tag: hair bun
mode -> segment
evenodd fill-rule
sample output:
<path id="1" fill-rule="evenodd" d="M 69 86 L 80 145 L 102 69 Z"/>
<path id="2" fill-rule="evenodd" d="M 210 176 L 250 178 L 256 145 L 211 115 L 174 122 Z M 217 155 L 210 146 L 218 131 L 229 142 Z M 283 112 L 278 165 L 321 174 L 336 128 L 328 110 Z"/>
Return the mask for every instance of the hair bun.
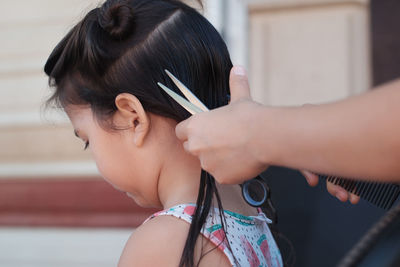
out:
<path id="1" fill-rule="evenodd" d="M 130 34 L 133 27 L 133 23 L 134 17 L 133 8 L 129 5 L 129 1 L 125 0 L 108 0 L 100 7 L 98 15 L 98 22 L 101 27 L 114 39 L 124 39 Z"/>

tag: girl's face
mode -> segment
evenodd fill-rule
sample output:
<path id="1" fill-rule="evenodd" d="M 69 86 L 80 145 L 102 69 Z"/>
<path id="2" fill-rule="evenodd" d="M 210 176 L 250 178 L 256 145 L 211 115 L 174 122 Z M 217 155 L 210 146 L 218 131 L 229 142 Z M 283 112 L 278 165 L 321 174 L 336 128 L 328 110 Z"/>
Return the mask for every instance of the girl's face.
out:
<path id="1" fill-rule="evenodd" d="M 98 168 L 102 176 L 118 190 L 125 192 L 137 202 L 140 206 L 149 207 L 160 207 L 161 205 L 157 189 L 164 151 L 163 147 L 168 146 L 168 138 L 165 133 L 165 128 L 157 130 L 156 126 L 150 132 L 150 120 L 156 121 L 163 118 L 144 111 L 135 99 L 135 97 L 126 99 L 122 99 L 120 103 L 116 102 L 118 109 L 112 118 L 114 125 L 123 130 L 109 130 L 99 125 L 98 121 L 94 117 L 91 108 L 78 106 L 70 106 L 65 109 L 71 121 L 77 136 L 84 141 L 84 146 L 87 145 L 91 152 Z M 157 135 L 157 131 L 164 133 L 161 135 Z"/>

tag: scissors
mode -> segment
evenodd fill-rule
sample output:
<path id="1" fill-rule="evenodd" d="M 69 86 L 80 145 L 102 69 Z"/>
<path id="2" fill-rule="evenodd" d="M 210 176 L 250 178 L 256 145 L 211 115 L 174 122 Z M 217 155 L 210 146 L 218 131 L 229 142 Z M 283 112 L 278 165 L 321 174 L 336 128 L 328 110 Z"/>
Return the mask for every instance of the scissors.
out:
<path id="1" fill-rule="evenodd" d="M 179 95 L 158 81 L 157 85 L 160 87 L 177 102 L 189 112 L 193 115 L 202 112 L 210 111 L 189 89 L 170 72 L 168 70 L 164 70 L 167 74 L 188 100 Z M 250 205 L 258 208 L 262 206 L 267 202 L 269 205 L 270 199 L 269 188 L 260 175 L 254 178 L 245 182 L 241 185 L 242 191 L 242 195 L 246 202 Z"/>

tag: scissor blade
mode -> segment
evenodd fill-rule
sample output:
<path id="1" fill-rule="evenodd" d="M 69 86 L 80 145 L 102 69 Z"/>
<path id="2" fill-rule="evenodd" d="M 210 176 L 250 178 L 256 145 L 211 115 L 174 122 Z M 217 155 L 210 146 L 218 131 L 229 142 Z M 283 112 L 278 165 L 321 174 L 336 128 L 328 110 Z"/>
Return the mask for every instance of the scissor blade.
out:
<path id="1" fill-rule="evenodd" d="M 199 113 L 204 111 L 202 110 L 182 97 L 164 85 L 162 83 L 158 82 L 158 86 L 160 87 L 177 102 L 183 107 L 190 113 L 193 115 L 194 114 Z"/>
<path id="2" fill-rule="evenodd" d="M 204 111 L 208 111 L 209 110 L 193 93 L 181 82 L 171 73 L 167 70 L 165 68 L 165 71 L 175 84 L 181 91 L 190 102 L 195 105 L 199 108 Z"/>

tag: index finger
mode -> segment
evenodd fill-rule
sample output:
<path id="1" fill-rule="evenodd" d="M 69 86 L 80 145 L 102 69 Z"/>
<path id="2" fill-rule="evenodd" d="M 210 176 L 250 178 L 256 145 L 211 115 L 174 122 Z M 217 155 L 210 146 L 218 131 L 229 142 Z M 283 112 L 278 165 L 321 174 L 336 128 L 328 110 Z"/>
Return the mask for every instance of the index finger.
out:
<path id="1" fill-rule="evenodd" d="M 175 131 L 177 138 L 183 141 L 187 140 L 188 138 L 188 131 L 187 129 L 189 121 L 190 118 L 189 118 L 185 120 L 176 125 Z"/>

